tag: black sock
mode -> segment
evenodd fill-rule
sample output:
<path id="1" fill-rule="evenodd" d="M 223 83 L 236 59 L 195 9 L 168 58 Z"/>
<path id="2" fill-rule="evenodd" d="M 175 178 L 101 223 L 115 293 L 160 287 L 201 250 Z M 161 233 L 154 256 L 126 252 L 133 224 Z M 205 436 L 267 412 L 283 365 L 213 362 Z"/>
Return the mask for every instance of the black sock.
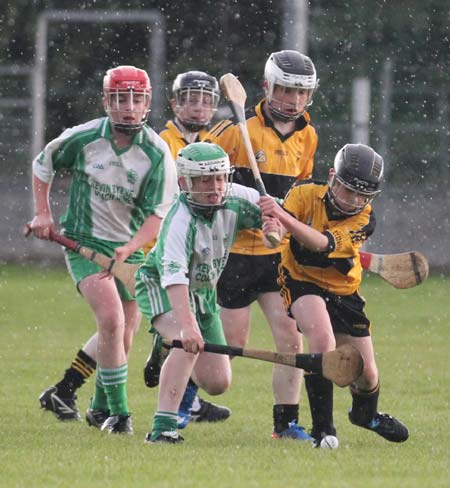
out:
<path id="1" fill-rule="evenodd" d="M 336 431 L 333 420 L 333 383 L 321 376 L 316 374 L 307 374 L 305 377 L 305 383 L 309 401 L 312 420 L 312 430 L 311 435 L 316 438 L 320 438 L 322 433 L 329 435 L 336 435 Z"/>
<path id="2" fill-rule="evenodd" d="M 350 418 L 352 422 L 358 425 L 367 426 L 374 417 L 377 412 L 380 387 L 379 382 L 374 389 L 370 390 L 351 389 L 352 399 L 352 407 L 349 413 Z"/>
<path id="3" fill-rule="evenodd" d="M 57 389 L 57 394 L 62 398 L 73 398 L 77 389 L 81 387 L 88 378 L 92 375 L 96 368 L 97 362 L 82 350 L 79 350 L 69 369 L 66 370 L 63 379 L 55 385 Z"/>
<path id="4" fill-rule="evenodd" d="M 299 408 L 298 404 L 277 404 L 273 406 L 273 410 L 274 430 L 276 433 L 280 433 L 284 430 L 289 429 L 289 423 L 293 421 L 298 424 L 298 416 Z"/>

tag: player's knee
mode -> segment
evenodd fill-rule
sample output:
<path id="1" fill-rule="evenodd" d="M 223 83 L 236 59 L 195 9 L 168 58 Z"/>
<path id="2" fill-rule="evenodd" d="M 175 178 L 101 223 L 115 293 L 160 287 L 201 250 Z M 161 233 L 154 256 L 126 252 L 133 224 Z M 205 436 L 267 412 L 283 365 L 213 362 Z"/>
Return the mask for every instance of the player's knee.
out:
<path id="1" fill-rule="evenodd" d="M 241 326 L 223 327 L 227 343 L 232 345 L 236 347 L 245 347 L 247 343 L 248 337 L 248 328 L 245 323 Z"/>
<path id="2" fill-rule="evenodd" d="M 302 342 L 298 341 L 294 338 L 287 336 L 285 340 L 275 340 L 276 350 L 280 353 L 287 353 L 298 354 L 303 352 Z"/>
<path id="3" fill-rule="evenodd" d="M 217 375 L 213 378 L 209 377 L 207 381 L 206 381 L 201 385 L 204 390 L 210 395 L 214 396 L 215 395 L 219 395 L 225 392 L 231 385 L 231 371 L 229 372 L 225 372 L 222 374 Z"/>
<path id="4" fill-rule="evenodd" d="M 218 381 L 220 382 L 215 382 L 211 384 L 206 388 L 204 388 L 207 393 L 212 396 L 217 395 L 223 394 L 230 386 L 231 382 L 225 381 Z"/>
<path id="5" fill-rule="evenodd" d="M 114 335 L 118 334 L 123 335 L 124 333 L 125 326 L 123 318 L 115 314 L 111 313 L 104 315 L 98 319 L 98 326 L 101 333 L 105 333 L 107 334 Z"/>
<path id="6" fill-rule="evenodd" d="M 336 349 L 336 341 L 334 335 L 325 331 L 314 332 L 314 337 L 312 340 L 308 339 L 309 345 L 314 344 L 315 350 L 320 351 L 330 351 Z"/>
<path id="7" fill-rule="evenodd" d="M 283 323 L 272 327 L 272 333 L 276 347 L 277 347 L 277 351 L 283 352 L 300 353 L 302 352 L 302 336 L 297 329 L 296 324 L 293 320 L 292 323 L 287 323 L 285 327 Z"/>
<path id="8" fill-rule="evenodd" d="M 357 379 L 356 384 L 357 388 L 364 391 L 368 391 L 373 389 L 378 384 L 379 380 L 378 371 L 376 365 L 370 364 L 365 363 L 364 368 L 363 374 Z"/>

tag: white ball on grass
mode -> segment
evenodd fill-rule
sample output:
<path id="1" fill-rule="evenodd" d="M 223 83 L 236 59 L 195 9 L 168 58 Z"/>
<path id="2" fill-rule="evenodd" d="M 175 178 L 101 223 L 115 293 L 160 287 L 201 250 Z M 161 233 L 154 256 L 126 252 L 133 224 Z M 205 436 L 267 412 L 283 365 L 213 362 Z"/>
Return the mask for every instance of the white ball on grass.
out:
<path id="1" fill-rule="evenodd" d="M 328 435 L 322 439 L 320 444 L 320 448 L 329 449 L 337 449 L 339 445 L 339 442 L 336 436 Z"/>

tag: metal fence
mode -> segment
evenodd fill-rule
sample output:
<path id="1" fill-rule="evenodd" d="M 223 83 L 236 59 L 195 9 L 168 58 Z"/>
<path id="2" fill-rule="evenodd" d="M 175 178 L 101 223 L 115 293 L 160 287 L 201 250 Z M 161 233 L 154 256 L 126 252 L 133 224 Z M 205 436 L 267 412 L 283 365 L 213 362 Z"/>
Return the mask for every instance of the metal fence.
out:
<path id="1" fill-rule="evenodd" d="M 378 229 L 367 248 L 381 252 L 399 252 L 415 248 L 428 256 L 432 267 L 450 270 L 450 257 L 441 249 L 447 249 L 450 238 L 449 214 L 450 160 L 450 88 L 444 83 L 426 83 L 404 84 L 395 82 L 396 62 L 387 58 L 380 65 L 376 75 L 370 76 L 370 115 L 368 127 L 371 144 L 385 157 L 387 171 L 384 191 L 375 204 L 378 218 Z M 20 234 L 21 224 L 31 216 L 30 165 L 31 160 L 32 126 L 31 78 L 33 66 L 0 66 L 0 200 L 3 210 L 0 219 L 0 262 L 21 258 L 31 259 L 45 254 L 54 255 L 54 250 L 42 245 L 25 243 Z M 351 112 L 352 100 L 352 79 L 344 85 L 335 86 L 330 77 L 325 77 L 311 108 L 312 121 L 319 135 L 319 145 L 315 165 L 315 177 L 324 178 L 338 148 L 351 140 L 353 131 Z M 57 180 L 53 200 L 57 215 L 63 205 L 65 192 L 65 180 Z M 312 46 L 314 53 L 314 60 L 319 73 L 327 73 L 331 67 L 322 58 L 317 47 Z M 89 93 L 98 92 L 98 80 L 93 80 Z M 249 98 L 255 98 L 254 94 L 249 94 Z"/>
<path id="2" fill-rule="evenodd" d="M 28 66 L 12 65 L 0 65 L 0 178 L 4 184 L 8 180 L 9 184 L 15 184 L 19 180 L 27 176 L 26 163 L 29 159 L 30 153 L 32 108 L 31 91 L 31 80 L 32 68 Z"/>

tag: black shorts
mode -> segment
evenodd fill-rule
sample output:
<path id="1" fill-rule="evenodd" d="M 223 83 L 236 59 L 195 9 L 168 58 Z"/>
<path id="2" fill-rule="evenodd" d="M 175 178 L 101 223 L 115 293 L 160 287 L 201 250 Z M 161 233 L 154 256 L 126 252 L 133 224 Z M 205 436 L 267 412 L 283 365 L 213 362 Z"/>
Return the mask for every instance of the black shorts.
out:
<path id="1" fill-rule="evenodd" d="M 278 275 L 278 268 L 281 258 L 280 253 L 259 256 L 230 253 L 226 266 L 219 280 L 217 288 L 218 298 L 218 304 L 226 308 L 235 309 L 245 307 L 249 305 L 255 301 L 260 293 L 271 292 L 277 292 L 281 289 L 277 283 Z"/>
<path id="2" fill-rule="evenodd" d="M 356 337 L 365 337 L 370 336 L 370 322 L 364 312 L 365 300 L 356 292 L 351 295 L 337 295 L 326 290 L 310 282 L 294 280 L 289 274 L 285 268 L 280 267 L 281 274 L 280 283 L 282 286 L 281 292 L 286 310 L 291 318 L 290 308 L 292 304 L 299 298 L 306 295 L 317 295 L 324 299 L 329 316 L 335 334 L 344 334 Z"/>

